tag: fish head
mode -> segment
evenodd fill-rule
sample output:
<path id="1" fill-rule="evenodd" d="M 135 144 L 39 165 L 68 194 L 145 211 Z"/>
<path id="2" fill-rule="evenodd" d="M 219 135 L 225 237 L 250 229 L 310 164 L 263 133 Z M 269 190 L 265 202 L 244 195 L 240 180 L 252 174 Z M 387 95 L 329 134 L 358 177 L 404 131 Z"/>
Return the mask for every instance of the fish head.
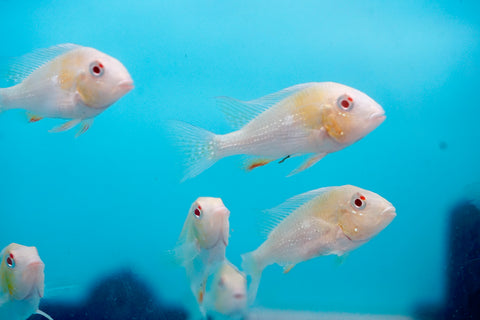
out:
<path id="1" fill-rule="evenodd" d="M 71 63 L 76 68 L 78 68 L 76 86 L 76 90 L 81 100 L 86 106 L 97 109 L 103 109 L 107 108 L 133 89 L 133 81 L 129 73 L 123 64 L 118 60 L 93 48 L 82 47 L 66 57 L 65 63 Z"/>
<path id="2" fill-rule="evenodd" d="M 229 263 L 225 262 L 214 277 L 214 299 L 215 309 L 222 314 L 227 315 L 232 315 L 241 313 L 246 309 L 247 303 L 247 296 L 246 287 L 247 287 L 245 275 Z"/>
<path id="3" fill-rule="evenodd" d="M 0 264 L 0 286 L 4 292 L 8 292 L 11 298 L 15 300 L 24 300 L 33 297 L 43 297 L 44 291 L 44 264 L 40 258 L 36 247 L 29 247 L 13 243 L 6 247 L 2 252 L 2 260 Z"/>
<path id="4" fill-rule="evenodd" d="M 346 146 L 358 141 L 379 126 L 386 118 L 383 108 L 375 101 L 364 93 L 353 88 L 337 83 L 329 82 L 325 91 L 326 104 L 325 104 L 321 114 L 322 122 L 327 134 L 336 142 Z"/>
<path id="5" fill-rule="evenodd" d="M 338 225 L 349 239 L 353 241 L 367 241 L 376 235 L 387 226 L 396 217 L 396 211 L 392 204 L 382 197 L 373 192 L 353 186 L 348 185 L 340 187 L 341 197 L 340 205 L 338 207 Z"/>
<path id="6" fill-rule="evenodd" d="M 192 230 L 195 240 L 202 249 L 211 249 L 217 245 L 228 246 L 229 230 L 229 211 L 225 206 L 220 198 L 204 197 L 199 197 L 192 205 L 189 212 L 189 218 L 192 222 Z"/>

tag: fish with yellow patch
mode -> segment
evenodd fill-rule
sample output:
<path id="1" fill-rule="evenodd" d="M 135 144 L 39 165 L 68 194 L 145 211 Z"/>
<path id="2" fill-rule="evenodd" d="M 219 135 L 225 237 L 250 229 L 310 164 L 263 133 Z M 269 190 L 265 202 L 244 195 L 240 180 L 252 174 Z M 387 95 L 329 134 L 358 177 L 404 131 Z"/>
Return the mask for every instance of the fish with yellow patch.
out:
<path id="1" fill-rule="evenodd" d="M 185 268 L 191 289 L 196 299 L 202 313 L 204 314 L 203 304 L 205 296 L 206 284 L 208 277 L 216 272 L 225 258 L 225 251 L 228 244 L 229 232 L 229 211 L 225 206 L 220 198 L 204 197 L 199 197 L 191 206 L 186 219 L 174 252 L 177 261 Z"/>
<path id="2" fill-rule="evenodd" d="M 28 247 L 13 243 L 2 250 L 0 254 L 1 261 L 0 264 L 0 319 L 17 320 L 24 320 L 28 318 L 33 314 L 39 314 L 50 320 L 53 320 L 50 316 L 39 310 L 39 303 L 44 293 L 44 264 L 40 258 L 36 247 Z"/>
<path id="3" fill-rule="evenodd" d="M 311 155 L 303 164 L 290 174 L 295 174 L 312 166 L 326 155 L 342 149 L 359 140 L 373 130 L 384 121 L 385 117 L 383 108 L 363 92 L 339 83 L 322 82 L 320 83 L 309 83 L 297 85 L 252 101 L 245 102 L 223 96 L 218 100 L 227 118 L 238 130 L 230 133 L 221 135 L 181 122 L 176 122 L 172 125 L 175 140 L 188 155 L 184 180 L 194 177 L 210 167 L 218 160 L 225 157 L 242 154 L 256 157 L 245 165 L 248 171 L 278 159 L 282 162 L 290 157 L 307 154 Z"/>
<path id="4" fill-rule="evenodd" d="M 51 130 L 52 132 L 56 132 L 68 130 L 80 124 L 80 129 L 77 136 L 88 130 L 93 123 L 93 119 L 126 94 L 133 88 L 133 82 L 129 73 L 120 61 L 93 48 L 85 47 L 73 44 L 64 44 L 45 49 L 37 50 L 20 58 L 14 64 L 10 73 L 10 78 L 20 83 L 12 87 L 6 88 L 0 88 L 0 112 L 11 109 L 26 109 L 30 123 L 46 118 L 70 119 L 66 123 Z"/>
<path id="5" fill-rule="evenodd" d="M 315 190 L 293 197 L 277 207 L 266 212 L 267 216 L 273 223 L 267 228 L 269 232 L 268 237 L 258 249 L 242 256 L 243 261 L 242 266 L 245 272 L 252 277 L 249 292 L 250 303 L 255 299 L 262 271 L 267 266 L 275 263 L 284 267 L 284 273 L 289 272 L 296 264 L 319 256 L 332 255 L 341 256 L 353 250 L 369 241 L 388 225 L 396 216 L 395 209 L 392 204 L 377 194 L 351 185 L 336 187 L 328 187 Z"/>

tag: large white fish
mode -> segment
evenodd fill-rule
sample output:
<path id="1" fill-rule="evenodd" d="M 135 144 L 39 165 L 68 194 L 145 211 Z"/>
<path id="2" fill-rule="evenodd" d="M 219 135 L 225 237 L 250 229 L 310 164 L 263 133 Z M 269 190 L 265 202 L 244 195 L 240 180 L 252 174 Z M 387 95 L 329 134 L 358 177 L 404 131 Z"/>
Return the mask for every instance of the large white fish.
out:
<path id="1" fill-rule="evenodd" d="M 308 168 L 330 153 L 340 150 L 362 138 L 384 121 L 385 117 L 383 108 L 366 94 L 355 89 L 338 83 L 324 82 L 320 83 L 309 83 L 297 85 L 258 99 L 247 102 L 225 97 L 218 98 L 228 118 L 238 130 L 224 135 L 218 135 L 182 122 L 175 122 L 173 126 L 175 139 L 188 155 L 187 165 L 184 180 L 196 176 L 222 158 L 234 155 L 244 154 L 257 157 L 246 164 L 246 169 L 250 170 L 278 159 L 282 162 L 289 157 L 306 154 L 313 154 L 301 166 L 291 173 L 294 174 Z"/>
<path id="2" fill-rule="evenodd" d="M 50 316 L 39 310 L 39 303 L 44 293 L 44 264 L 40 258 L 36 247 L 28 247 L 13 243 L 2 250 L 0 254 L 1 261 L 0 264 L 0 319 L 17 320 L 24 320 L 28 318 L 33 314 L 39 314 L 50 320 L 52 320 Z"/>
<path id="3" fill-rule="evenodd" d="M 38 50 L 19 59 L 13 66 L 10 77 L 20 83 L 12 87 L 0 89 L 0 112 L 9 109 L 26 109 L 30 122 L 36 122 L 46 117 L 51 118 L 71 119 L 70 121 L 51 130 L 55 132 L 67 130 L 81 123 L 81 128 L 77 136 L 85 132 L 92 124 L 94 118 L 127 93 L 133 88 L 133 82 L 126 68 L 118 60 L 95 49 L 72 44 L 63 44 L 51 48 Z"/>
<path id="4" fill-rule="evenodd" d="M 206 282 L 209 276 L 215 273 L 225 259 L 225 249 L 228 244 L 229 232 L 229 211 L 225 206 L 220 198 L 200 197 L 192 205 L 190 209 L 174 252 L 177 259 L 182 265 L 186 269 L 186 273 L 190 283 L 191 289 L 200 307 L 201 312 L 204 314 L 203 303 L 205 295 L 206 286 Z"/>
<path id="5" fill-rule="evenodd" d="M 328 187 L 315 190 L 296 196 L 266 213 L 274 222 L 269 227 L 270 232 L 267 239 L 258 249 L 242 256 L 243 261 L 242 266 L 245 272 L 251 276 L 251 282 L 249 290 L 249 298 L 251 303 L 255 298 L 262 271 L 267 266 L 275 263 L 284 267 L 284 273 L 289 272 L 295 264 L 320 256 L 329 255 L 343 255 L 367 242 L 381 231 L 393 220 L 396 215 L 395 209 L 392 204 L 377 194 L 351 185 L 336 187 Z"/>
<path id="6" fill-rule="evenodd" d="M 247 305 L 247 285 L 245 275 L 227 260 L 225 260 L 217 271 L 217 272 L 213 274 L 208 282 L 206 291 L 205 304 L 206 313 L 216 319 L 241 319 L 246 315 Z"/>

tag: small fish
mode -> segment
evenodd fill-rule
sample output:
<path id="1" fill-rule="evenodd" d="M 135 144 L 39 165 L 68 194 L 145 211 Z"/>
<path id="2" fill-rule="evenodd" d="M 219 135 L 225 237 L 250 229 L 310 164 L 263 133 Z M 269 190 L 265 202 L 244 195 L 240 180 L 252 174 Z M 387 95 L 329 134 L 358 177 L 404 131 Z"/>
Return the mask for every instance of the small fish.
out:
<path id="1" fill-rule="evenodd" d="M 186 270 L 187 276 L 190 282 L 191 289 L 203 314 L 203 304 L 205 296 L 206 283 L 209 276 L 216 272 L 225 258 L 225 249 L 228 244 L 229 232 L 229 211 L 225 206 L 220 198 L 200 197 L 192 204 L 185 222 L 174 252 L 177 259 Z"/>
<path id="2" fill-rule="evenodd" d="M 311 167 L 326 155 L 344 148 L 361 139 L 383 122 L 385 117 L 383 108 L 367 95 L 355 89 L 338 83 L 324 82 L 320 83 L 309 83 L 297 85 L 252 101 L 246 102 L 226 97 L 222 97 L 218 99 L 227 118 L 238 130 L 224 135 L 218 135 L 203 129 L 181 122 L 173 122 L 172 127 L 176 142 L 187 154 L 187 169 L 183 180 L 194 177 L 210 167 L 218 160 L 225 157 L 242 154 L 254 156 L 252 160 L 246 163 L 245 169 L 250 170 L 280 159 L 280 163 L 291 157 L 306 154 L 313 154 L 299 167 L 292 171 L 292 175 Z"/>
<path id="3" fill-rule="evenodd" d="M 211 276 L 211 282 L 207 288 L 205 302 L 207 313 L 215 319 L 240 319 L 245 316 L 247 307 L 247 294 L 246 289 L 247 285 L 245 275 L 227 260 L 225 260 L 215 274 Z"/>
<path id="4" fill-rule="evenodd" d="M 39 314 L 50 320 L 53 319 L 39 309 L 39 303 L 44 293 L 44 264 L 40 258 L 36 247 L 28 247 L 13 243 L 2 250 L 0 254 L 1 261 L 0 264 L 0 319 L 17 320 L 24 320 L 28 318 L 33 314 Z"/>
<path id="5" fill-rule="evenodd" d="M 0 112 L 10 109 L 26 109 L 29 122 L 35 122 L 47 117 L 71 120 L 51 130 L 51 132 L 67 131 L 80 123 L 81 127 L 77 134 L 77 137 L 87 131 L 92 124 L 94 118 L 127 93 L 133 88 L 133 82 L 126 68 L 118 60 L 95 49 L 72 44 L 62 44 L 51 48 L 37 50 L 20 58 L 12 67 L 10 78 L 20 83 L 12 87 L 0 89 Z"/>
<path id="6" fill-rule="evenodd" d="M 396 215 L 395 209 L 392 204 L 377 194 L 351 185 L 321 188 L 294 197 L 275 208 L 267 211 L 268 217 L 274 222 L 266 228 L 269 232 L 267 240 L 258 249 L 242 256 L 243 261 L 242 266 L 245 272 L 251 276 L 249 295 L 250 303 L 254 301 L 263 269 L 267 266 L 276 263 L 284 267 L 284 273 L 289 272 L 296 264 L 319 256 L 332 255 L 342 256 L 367 242 L 387 226 L 393 220 Z"/>

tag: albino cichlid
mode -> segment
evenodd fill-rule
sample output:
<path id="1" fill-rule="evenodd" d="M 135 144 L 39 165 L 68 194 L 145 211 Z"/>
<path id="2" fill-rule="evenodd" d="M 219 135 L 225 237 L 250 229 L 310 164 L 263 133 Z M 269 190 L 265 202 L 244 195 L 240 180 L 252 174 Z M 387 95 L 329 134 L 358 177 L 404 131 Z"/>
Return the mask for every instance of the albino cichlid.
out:
<path id="1" fill-rule="evenodd" d="M 185 222 L 174 252 L 176 259 L 186 270 L 187 277 L 190 283 L 191 289 L 194 295 L 202 313 L 204 313 L 203 305 L 207 280 L 210 275 L 214 274 L 221 265 L 225 258 L 225 251 L 228 244 L 229 232 L 229 211 L 225 206 L 220 198 L 200 197 L 192 204 Z"/>
<path id="2" fill-rule="evenodd" d="M 24 320 L 28 318 L 33 314 L 39 314 L 50 320 L 52 320 L 50 316 L 39 310 L 39 303 L 44 293 L 44 264 L 40 258 L 36 247 L 28 247 L 13 243 L 2 250 L 0 254 L 1 261 L 0 266 L 0 319 L 17 320 Z"/>
<path id="3" fill-rule="evenodd" d="M 247 283 L 245 275 L 241 272 L 232 264 L 227 260 L 225 260 L 217 271 L 217 272 L 213 274 L 208 282 L 205 300 L 205 307 L 207 314 L 215 319 L 241 319 L 245 316 L 247 308 Z"/>
<path id="4" fill-rule="evenodd" d="M 284 273 L 289 272 L 296 264 L 319 256 L 332 255 L 341 256 L 369 241 L 388 225 L 396 215 L 395 209 L 392 204 L 377 194 L 351 185 L 321 188 L 293 197 L 277 207 L 266 212 L 274 223 L 269 226 L 270 232 L 267 239 L 258 249 L 242 256 L 243 261 L 242 266 L 245 272 L 252 277 L 249 292 L 250 303 L 255 299 L 262 271 L 267 266 L 275 263 L 284 267 Z"/>
<path id="5" fill-rule="evenodd" d="M 71 120 L 60 126 L 55 128 L 51 131 L 53 132 L 69 130 L 80 123 L 81 127 L 77 136 L 85 132 L 93 124 L 93 119 L 126 94 L 133 88 L 133 82 L 126 68 L 118 60 L 95 49 L 72 44 L 63 44 L 46 49 L 37 50 L 18 59 L 12 68 L 10 78 L 21 82 L 12 87 L 0 89 L 0 112 L 10 109 L 25 109 L 30 122 L 35 122 L 45 118 L 58 118 Z"/>
<path id="6" fill-rule="evenodd" d="M 290 174 L 295 174 L 312 166 L 326 155 L 344 148 L 361 139 L 384 121 L 385 117 L 383 108 L 363 92 L 339 83 L 323 82 L 300 84 L 249 102 L 245 102 L 226 97 L 218 98 L 227 117 L 238 130 L 224 135 L 218 135 L 183 122 L 175 122 L 173 126 L 175 139 L 187 154 L 187 169 L 183 180 L 194 177 L 210 167 L 218 160 L 225 157 L 242 154 L 254 156 L 252 160 L 246 163 L 246 169 L 250 170 L 276 160 L 282 162 L 290 157 L 307 154 L 311 155 L 302 165 Z"/>

